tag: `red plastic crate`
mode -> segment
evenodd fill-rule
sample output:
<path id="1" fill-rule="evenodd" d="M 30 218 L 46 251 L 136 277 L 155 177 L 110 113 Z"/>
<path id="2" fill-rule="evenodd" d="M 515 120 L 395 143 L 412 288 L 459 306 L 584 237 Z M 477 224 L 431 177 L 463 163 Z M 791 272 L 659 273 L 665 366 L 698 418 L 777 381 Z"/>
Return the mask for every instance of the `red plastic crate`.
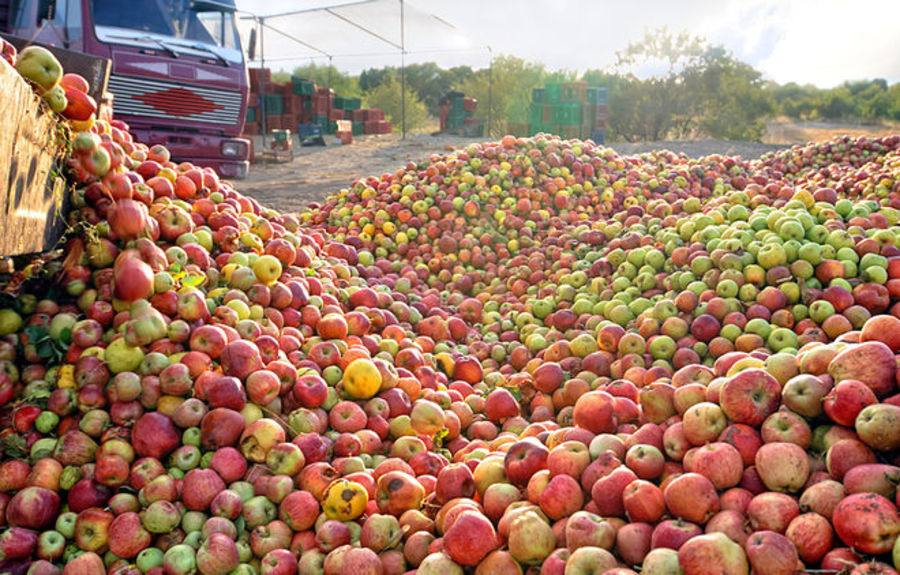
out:
<path id="1" fill-rule="evenodd" d="M 561 91 L 561 100 L 564 102 L 585 102 L 587 99 L 587 89 L 588 87 L 586 82 L 573 82 L 562 84 Z"/>
<path id="2" fill-rule="evenodd" d="M 366 121 L 363 125 L 363 130 L 364 134 L 376 134 L 380 133 L 379 130 L 379 121 Z"/>
<path id="3" fill-rule="evenodd" d="M 265 82 L 268 83 L 270 82 L 271 72 L 268 68 L 261 70 L 258 68 L 249 68 L 248 71 L 250 84 L 254 87 L 258 87 L 261 85 L 261 81 L 264 77 Z"/>
<path id="4" fill-rule="evenodd" d="M 302 101 L 299 96 L 291 94 L 292 95 L 285 95 L 283 98 L 283 109 L 284 113 L 296 114 L 302 111 L 303 106 Z"/>
<path id="5" fill-rule="evenodd" d="M 339 109 L 330 109 L 327 114 L 329 121 L 335 121 L 344 120 L 344 111 Z"/>
<path id="6" fill-rule="evenodd" d="M 379 121 L 378 124 L 379 130 L 378 134 L 390 134 L 392 131 L 392 123 L 388 121 Z"/>
<path id="7" fill-rule="evenodd" d="M 465 97 L 463 100 L 463 105 L 464 111 L 471 112 L 476 111 L 477 107 L 477 100 L 474 98 Z"/>
<path id="8" fill-rule="evenodd" d="M 364 122 L 366 118 L 365 117 L 365 110 L 360 109 L 352 111 L 352 116 L 351 120 L 354 122 Z"/>
<path id="9" fill-rule="evenodd" d="M 383 110 L 379 109 L 364 109 L 365 115 L 364 121 L 384 121 L 384 115 Z"/>
<path id="10" fill-rule="evenodd" d="M 259 124 L 255 123 L 246 123 L 243 130 L 243 134 L 247 136 L 254 136 L 260 134 L 260 128 Z"/>
<path id="11" fill-rule="evenodd" d="M 331 99 L 327 96 L 322 96 L 316 95 L 311 98 L 310 114 L 315 115 L 327 115 L 329 110 L 331 109 Z"/>

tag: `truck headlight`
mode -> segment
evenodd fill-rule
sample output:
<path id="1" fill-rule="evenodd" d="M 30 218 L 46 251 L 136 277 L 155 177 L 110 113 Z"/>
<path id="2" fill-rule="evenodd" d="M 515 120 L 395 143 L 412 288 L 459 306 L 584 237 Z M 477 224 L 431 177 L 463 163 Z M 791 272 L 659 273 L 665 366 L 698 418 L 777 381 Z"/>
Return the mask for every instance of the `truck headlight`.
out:
<path id="1" fill-rule="evenodd" d="M 247 147 L 245 143 L 240 141 L 225 141 L 221 147 L 221 154 L 226 157 L 245 157 L 247 153 Z"/>

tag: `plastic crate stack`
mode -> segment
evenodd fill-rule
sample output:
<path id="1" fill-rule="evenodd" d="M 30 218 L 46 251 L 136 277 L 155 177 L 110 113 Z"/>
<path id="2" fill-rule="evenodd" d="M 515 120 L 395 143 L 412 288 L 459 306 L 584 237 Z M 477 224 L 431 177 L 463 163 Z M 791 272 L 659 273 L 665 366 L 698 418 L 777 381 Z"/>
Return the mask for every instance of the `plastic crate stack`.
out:
<path id="1" fill-rule="evenodd" d="M 319 87 L 310 79 L 294 77 L 288 82 L 279 83 L 271 81 L 271 71 L 267 69 L 251 68 L 249 72 L 250 80 L 250 91 L 244 130 L 245 135 L 259 135 L 262 131 L 262 114 L 265 109 L 267 130 L 290 130 L 295 133 L 307 133 L 312 126 L 318 126 L 325 134 L 334 134 L 346 125 L 337 122 L 350 122 L 350 130 L 340 130 L 355 135 L 389 133 L 393 130 L 390 122 L 385 122 L 383 112 L 378 109 L 361 109 L 362 101 L 358 98 L 340 97 L 331 89 Z"/>
<path id="2" fill-rule="evenodd" d="M 592 139 L 598 143 L 605 143 L 607 112 L 607 89 L 600 87 L 589 87 L 586 82 L 573 82 L 569 83 L 549 83 L 542 88 L 533 88 L 529 116 L 530 131 L 532 135 L 540 132 L 557 134 L 568 139 Z"/>
<path id="3" fill-rule="evenodd" d="M 451 92 L 441 101 L 440 112 L 441 131 L 445 132 L 479 137 L 483 135 L 483 119 L 475 116 L 478 103 L 476 99 L 468 97 L 459 92 Z"/>

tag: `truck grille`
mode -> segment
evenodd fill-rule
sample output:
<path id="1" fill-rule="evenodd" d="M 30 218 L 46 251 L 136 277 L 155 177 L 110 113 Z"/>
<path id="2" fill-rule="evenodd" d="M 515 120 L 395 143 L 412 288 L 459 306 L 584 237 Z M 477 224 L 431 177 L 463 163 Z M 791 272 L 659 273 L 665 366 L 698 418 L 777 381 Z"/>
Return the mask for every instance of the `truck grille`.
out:
<path id="1" fill-rule="evenodd" d="M 237 91 L 203 88 L 192 85 L 155 79 L 149 79 L 120 75 L 111 75 L 107 89 L 114 94 L 114 110 L 116 114 L 155 118 L 179 118 L 194 122 L 227 125 L 237 125 L 239 121 L 243 95 Z"/>

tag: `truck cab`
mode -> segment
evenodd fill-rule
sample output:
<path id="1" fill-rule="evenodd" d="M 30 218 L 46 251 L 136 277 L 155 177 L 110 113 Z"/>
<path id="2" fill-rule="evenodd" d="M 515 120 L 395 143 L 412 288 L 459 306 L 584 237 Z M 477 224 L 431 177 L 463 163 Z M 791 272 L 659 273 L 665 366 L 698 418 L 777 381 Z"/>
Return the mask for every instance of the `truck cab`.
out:
<path id="1" fill-rule="evenodd" d="M 113 65 L 107 90 L 112 93 L 115 117 L 128 123 L 136 139 L 149 145 L 163 144 L 171 151 L 173 159 L 213 167 L 224 177 L 241 178 L 247 175 L 250 144 L 241 138 L 246 110 L 249 80 L 235 20 L 234 0 L 142 0 L 135 2 L 116 0 L 0 0 L 0 12 L 4 3 L 9 4 L 5 29 L 16 35 L 43 43 L 110 59 Z"/>

